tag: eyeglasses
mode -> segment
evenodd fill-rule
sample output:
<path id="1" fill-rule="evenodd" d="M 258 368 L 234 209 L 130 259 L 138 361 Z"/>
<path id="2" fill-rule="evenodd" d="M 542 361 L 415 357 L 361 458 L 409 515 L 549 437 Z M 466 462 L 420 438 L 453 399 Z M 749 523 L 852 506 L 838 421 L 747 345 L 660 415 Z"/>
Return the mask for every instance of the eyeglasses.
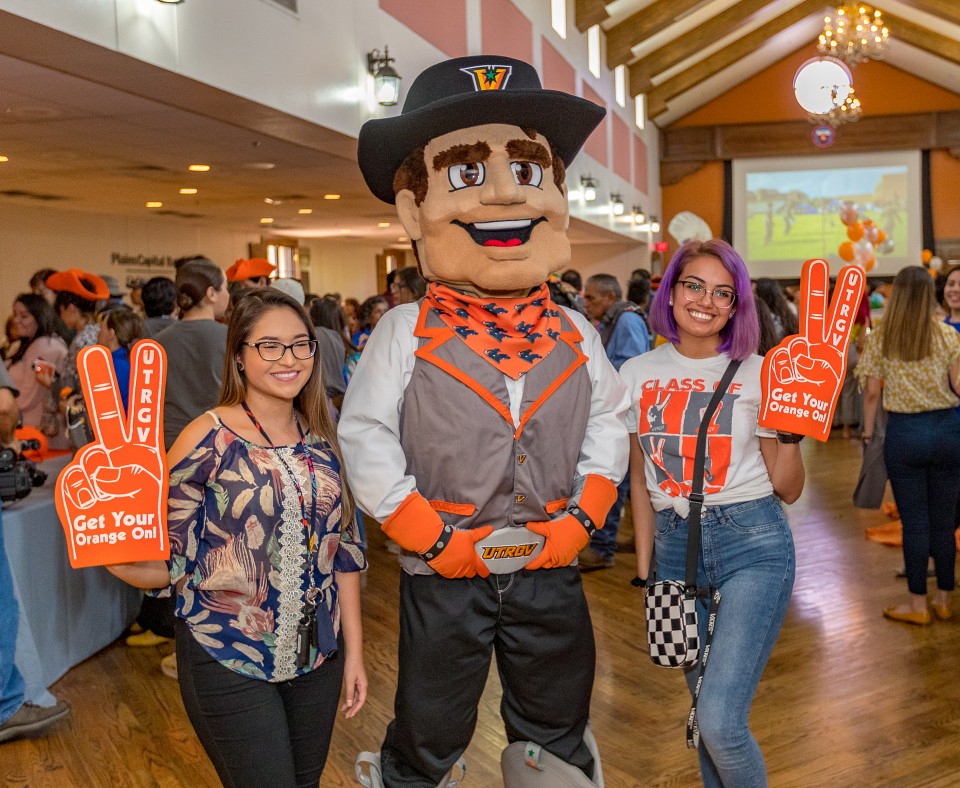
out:
<path id="1" fill-rule="evenodd" d="M 264 361 L 274 362 L 282 359 L 287 350 L 291 351 L 294 358 L 300 360 L 306 360 L 312 358 L 315 354 L 318 342 L 315 338 L 308 340 L 301 340 L 288 345 L 275 341 L 247 342 L 241 343 L 247 346 L 255 348 Z"/>
<path id="2" fill-rule="evenodd" d="M 736 301 L 738 295 L 730 288 L 722 286 L 708 291 L 702 283 L 692 280 L 680 280 L 676 283 L 681 286 L 684 297 L 687 301 L 694 302 L 702 300 L 705 295 L 710 295 L 715 306 L 720 309 L 730 309 Z"/>

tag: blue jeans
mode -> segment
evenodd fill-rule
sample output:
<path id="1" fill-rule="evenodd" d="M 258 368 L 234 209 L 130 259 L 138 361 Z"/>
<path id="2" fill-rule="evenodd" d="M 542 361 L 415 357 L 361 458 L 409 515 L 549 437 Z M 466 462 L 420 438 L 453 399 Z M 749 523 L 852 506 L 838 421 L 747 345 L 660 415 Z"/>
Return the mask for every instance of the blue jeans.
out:
<path id="1" fill-rule="evenodd" d="M 2 515 L 0 515 L 0 724 L 4 723 L 17 712 L 24 702 L 24 681 L 14 663 L 18 623 L 18 606 L 14 595 L 13 582 L 4 546 L 3 536 Z"/>
<path id="2" fill-rule="evenodd" d="M 747 788 L 767 785 L 764 758 L 747 725 L 752 699 L 783 622 L 794 583 L 795 557 L 791 532 L 779 501 L 773 495 L 752 501 L 706 508 L 703 513 L 701 554 L 698 571 L 698 585 L 720 588 L 721 598 L 711 650 L 698 705 L 700 736 L 699 756 L 703 783 L 708 787 Z M 688 523 L 670 508 L 656 515 L 656 544 L 657 580 L 684 580 Z M 698 604 L 698 620 L 701 643 L 705 643 L 707 622 L 706 600 Z M 692 692 L 699 668 L 687 670 L 686 680 Z"/>
<path id="3" fill-rule="evenodd" d="M 630 488 L 629 469 L 624 478 L 617 487 L 617 500 L 611 508 L 601 529 L 595 530 L 590 539 L 590 547 L 605 559 L 614 557 L 617 547 L 617 537 L 624 507 Z"/>
<path id="4" fill-rule="evenodd" d="M 960 493 L 960 413 L 956 408 L 911 414 L 889 412 L 884 448 L 884 458 L 895 499 L 903 526 L 903 549 L 908 588 L 911 594 L 926 594 L 928 557 L 933 557 L 937 580 L 937 588 L 946 592 L 954 589 L 956 546 L 954 533 L 956 526 L 957 500 Z"/>

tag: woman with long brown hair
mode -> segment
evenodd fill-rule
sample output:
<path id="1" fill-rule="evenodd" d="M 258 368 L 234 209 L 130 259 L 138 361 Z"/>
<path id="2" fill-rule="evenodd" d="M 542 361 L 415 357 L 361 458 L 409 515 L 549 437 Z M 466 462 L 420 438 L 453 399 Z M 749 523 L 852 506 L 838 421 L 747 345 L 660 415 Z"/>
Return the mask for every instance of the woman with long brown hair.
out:
<path id="1" fill-rule="evenodd" d="M 936 319 L 935 287 L 927 271 L 918 265 L 902 269 L 894 280 L 891 296 L 880 326 L 869 336 L 855 373 L 864 387 L 864 424 L 862 441 L 871 441 L 880 400 L 889 414 L 883 455 L 903 526 L 903 547 L 909 595 L 908 603 L 886 608 L 883 615 L 893 620 L 919 625 L 930 624 L 931 618 L 927 597 L 927 557 L 933 557 L 937 586 L 932 602 L 934 615 L 940 619 L 951 619 L 950 593 L 954 590 L 956 546 L 954 535 L 956 505 L 960 489 L 960 476 L 955 472 L 960 462 L 960 418 L 958 390 L 960 367 L 960 334 Z"/>
<path id="2" fill-rule="evenodd" d="M 170 563 L 150 562 L 109 567 L 119 577 L 142 587 L 177 586 L 177 657 L 181 695 L 194 728 L 224 784 L 236 786 L 317 786 L 325 763 L 342 684 L 346 684 L 345 716 L 352 717 L 365 702 L 367 682 L 363 664 L 359 572 L 367 565 L 355 525 L 353 502 L 343 478 L 342 460 L 316 354 L 317 340 L 303 307 L 279 291 L 268 287 L 245 294 L 235 305 L 228 330 L 226 359 L 218 407 L 189 423 L 170 451 L 169 532 L 171 548 Z"/>

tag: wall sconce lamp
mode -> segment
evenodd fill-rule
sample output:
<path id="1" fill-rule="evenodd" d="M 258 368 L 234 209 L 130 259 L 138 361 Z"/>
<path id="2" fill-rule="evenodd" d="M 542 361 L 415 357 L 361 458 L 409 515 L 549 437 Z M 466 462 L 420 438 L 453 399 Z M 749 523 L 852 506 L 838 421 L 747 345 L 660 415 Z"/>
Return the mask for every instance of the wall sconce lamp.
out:
<path id="1" fill-rule="evenodd" d="M 382 55 L 377 49 L 367 54 L 368 64 L 368 71 L 374 78 L 374 90 L 377 102 L 383 106 L 392 106 L 398 103 L 401 77 L 390 64 L 396 60 L 389 56 L 388 49 L 385 45 Z"/>
<path id="2" fill-rule="evenodd" d="M 635 225 L 640 225 L 646 223 L 646 215 L 641 206 L 634 205 L 632 210 L 633 216 L 633 221 Z"/>
<path id="3" fill-rule="evenodd" d="M 650 231 L 655 234 L 661 232 L 661 224 L 659 218 L 655 216 L 650 216 Z"/>
<path id="4" fill-rule="evenodd" d="M 160 2 L 164 4 L 181 4 L 185 1 L 183 0 L 158 0 L 158 2 Z"/>
<path id="5" fill-rule="evenodd" d="M 583 197 L 586 202 L 592 202 L 596 200 L 598 184 L 594 178 L 590 176 L 581 176 L 580 181 L 581 184 Z"/>
<path id="6" fill-rule="evenodd" d="M 619 193 L 611 193 L 610 198 L 611 208 L 613 216 L 622 216 L 625 211 L 624 203 L 622 197 Z"/>

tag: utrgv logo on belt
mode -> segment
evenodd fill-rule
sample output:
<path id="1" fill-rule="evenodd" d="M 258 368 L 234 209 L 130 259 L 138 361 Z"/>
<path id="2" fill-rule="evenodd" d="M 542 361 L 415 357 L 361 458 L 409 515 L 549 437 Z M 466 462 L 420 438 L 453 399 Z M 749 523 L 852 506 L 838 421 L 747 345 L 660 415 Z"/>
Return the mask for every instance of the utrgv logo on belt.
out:
<path id="1" fill-rule="evenodd" d="M 468 74 L 472 77 L 475 91 L 501 90 L 505 88 L 512 71 L 512 66 L 490 65 L 488 66 L 474 67 L 459 69 L 463 72 Z"/>
<path id="2" fill-rule="evenodd" d="M 484 547 L 481 554 L 481 558 L 485 560 L 493 559 L 516 558 L 527 557 L 531 556 L 538 545 L 535 543 L 497 546 L 492 546 Z"/>

